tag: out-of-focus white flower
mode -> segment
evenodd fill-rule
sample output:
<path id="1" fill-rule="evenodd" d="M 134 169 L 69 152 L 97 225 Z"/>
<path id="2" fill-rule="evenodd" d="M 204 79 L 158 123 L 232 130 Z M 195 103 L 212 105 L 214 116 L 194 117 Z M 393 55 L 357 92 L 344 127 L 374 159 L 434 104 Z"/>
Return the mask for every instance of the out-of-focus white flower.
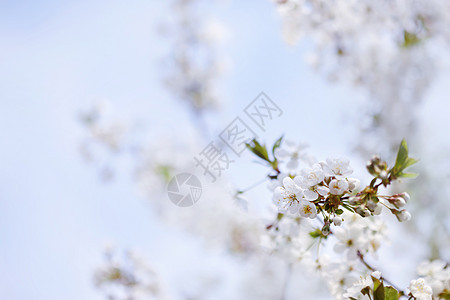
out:
<path id="1" fill-rule="evenodd" d="M 321 164 L 325 173 L 326 176 L 345 177 L 353 173 L 353 169 L 349 166 L 349 160 L 345 158 L 327 158 L 326 163 L 322 162 Z"/>
<path id="2" fill-rule="evenodd" d="M 345 180 L 340 180 L 334 179 L 330 182 L 329 187 L 330 193 L 334 195 L 340 195 L 344 193 L 348 188 L 348 182 Z"/>
<path id="3" fill-rule="evenodd" d="M 441 260 L 436 260 L 432 261 L 424 261 L 418 265 L 417 270 L 418 275 L 423 276 L 426 283 L 428 285 L 432 288 L 434 296 L 436 296 L 445 290 L 445 289 L 450 290 L 450 269 L 447 268 L 447 263 Z"/>
<path id="4" fill-rule="evenodd" d="M 292 141 L 287 140 L 283 142 L 282 146 L 276 149 L 274 154 L 277 159 L 282 162 L 287 161 L 286 168 L 290 170 L 294 170 L 298 168 L 300 160 L 307 160 L 308 156 L 303 151 L 308 147 L 307 144 L 301 143 L 296 143 Z"/>
<path id="5" fill-rule="evenodd" d="M 379 219 L 373 219 L 363 218 L 358 215 L 345 213 L 339 217 L 343 218 L 346 222 L 333 230 L 334 235 L 338 240 L 333 249 L 338 253 L 347 252 L 347 258 L 353 260 L 358 257 L 356 256 L 358 250 L 363 254 L 368 252 L 375 256 L 382 242 L 387 240 L 387 228 L 384 222 Z"/>
<path id="6" fill-rule="evenodd" d="M 283 182 L 284 178 L 289 177 L 289 175 L 285 173 L 280 173 L 279 175 L 278 173 L 277 179 L 271 180 L 271 181 L 267 183 L 267 186 L 270 191 L 274 191 L 275 188 L 283 185 Z"/>
<path id="7" fill-rule="evenodd" d="M 293 180 L 289 177 L 285 177 L 283 181 L 283 186 L 280 186 L 276 188 L 275 187 L 273 199 L 279 211 L 284 213 L 288 211 L 292 213 L 297 213 L 299 208 L 300 200 L 302 199 L 303 195 L 301 188 L 295 184 Z"/>
<path id="8" fill-rule="evenodd" d="M 411 281 L 409 287 L 410 290 L 412 295 L 418 300 L 431 300 L 432 298 L 433 292 L 431 287 L 427 285 L 424 279 L 423 278 L 419 278 L 419 279 Z"/>
<path id="9" fill-rule="evenodd" d="M 109 249 L 105 254 L 107 261 L 95 273 L 95 283 L 98 288 L 104 290 L 111 298 L 118 299 L 169 299 L 165 291 L 165 287 L 161 281 L 158 272 L 148 265 L 143 258 L 130 251 L 125 252 L 124 257 L 118 256 L 113 250 Z"/>
<path id="10" fill-rule="evenodd" d="M 209 43 L 214 44 L 216 43 L 227 42 L 228 39 L 230 34 L 226 27 L 219 21 L 215 19 L 209 19 L 204 25 L 199 34 L 199 36 Z"/>
<path id="11" fill-rule="evenodd" d="M 334 236 L 339 240 L 334 246 L 334 250 L 339 253 L 347 251 L 347 257 L 352 260 L 357 258 L 357 250 L 364 251 L 367 247 L 367 240 L 364 233 L 364 228 L 360 224 L 350 223 L 345 228 L 339 227 L 334 230 Z"/>
<path id="12" fill-rule="evenodd" d="M 367 295 L 363 295 L 361 292 L 362 289 L 373 286 L 373 281 L 370 275 L 365 275 L 367 276 L 361 276 L 359 280 L 354 283 L 351 287 L 347 289 L 343 296 L 346 298 L 363 299 L 370 299 Z"/>
<path id="13" fill-rule="evenodd" d="M 324 180 L 325 176 L 321 166 L 320 164 L 315 164 L 310 168 L 305 168 L 300 171 L 301 176 L 297 176 L 297 177 L 301 183 L 300 187 L 301 186 L 306 188 L 314 186 L 320 183 Z"/>
<path id="14" fill-rule="evenodd" d="M 436 260 L 432 261 L 427 261 L 421 262 L 417 268 L 417 271 L 418 275 L 423 276 L 427 276 L 434 277 L 441 273 L 445 268 L 447 264 L 447 263 L 441 260 Z"/>

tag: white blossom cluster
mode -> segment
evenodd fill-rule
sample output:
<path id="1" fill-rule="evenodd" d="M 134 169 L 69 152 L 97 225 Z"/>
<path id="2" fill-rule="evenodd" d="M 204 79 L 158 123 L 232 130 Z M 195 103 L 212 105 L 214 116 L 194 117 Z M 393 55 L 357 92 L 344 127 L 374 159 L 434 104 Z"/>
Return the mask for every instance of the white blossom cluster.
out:
<path id="1" fill-rule="evenodd" d="M 165 290 L 156 271 L 135 253 L 131 251 L 126 251 L 122 256 L 113 249 L 106 249 L 105 254 L 105 260 L 104 265 L 98 268 L 95 274 L 95 283 L 100 289 L 104 290 L 109 299 L 117 300 L 136 299 L 154 299 L 163 300 L 168 299 Z"/>
<path id="2" fill-rule="evenodd" d="M 381 273 L 378 271 L 376 271 L 366 275 L 365 276 L 361 276 L 351 287 L 349 287 L 343 295 L 344 298 L 352 299 L 369 299 L 371 298 L 367 295 L 362 295 L 361 291 L 368 288 L 373 290 L 376 282 L 373 280 L 377 279 L 380 280 L 381 278 Z"/>
<path id="3" fill-rule="evenodd" d="M 349 210 L 365 217 L 372 215 L 379 215 L 384 207 L 390 210 L 400 222 L 407 221 L 411 218 L 410 213 L 403 208 L 409 199 L 409 195 L 404 193 L 387 196 L 376 194 L 377 188 L 380 184 L 388 185 L 392 180 L 392 175 L 388 175 L 387 165 L 377 157 L 367 164 L 368 171 L 381 181 L 377 187 L 372 184 L 361 191 L 357 193 L 360 183 L 359 179 L 350 177 L 353 171 L 349 164 L 349 160 L 345 158 L 330 158 L 320 162 L 304 153 L 304 145 L 294 146 L 294 142 L 287 142 L 285 148 L 284 144 L 273 152 L 277 162 L 284 163 L 289 173 L 284 174 L 278 169 L 277 179 L 274 184 L 273 200 L 280 213 L 298 215 L 304 218 L 315 219 L 320 213 L 325 223 L 324 229 L 328 231 L 327 222 L 337 226 L 341 225 L 343 209 Z M 301 160 L 306 161 L 304 168 L 298 168 Z"/>
<path id="4" fill-rule="evenodd" d="M 308 58 L 309 63 L 315 68 L 320 68 L 333 79 L 338 78 L 362 88 L 368 97 L 360 106 L 368 113 L 359 116 L 361 132 L 354 147 L 364 155 L 376 152 L 391 156 L 400 138 L 405 138 L 422 150 L 421 156 L 425 159 L 434 158 L 421 165 L 421 180 L 407 187 L 415 194 L 417 201 L 412 208 L 417 216 L 434 205 L 437 212 L 448 211 L 448 200 L 441 195 L 448 194 L 437 187 L 446 185 L 437 183 L 443 178 L 442 173 L 435 169 L 444 166 L 443 159 L 437 159 L 442 148 L 429 140 L 429 128 L 423 126 L 419 109 L 422 101 L 426 99 L 428 89 L 438 77 L 441 70 L 448 70 L 449 63 L 450 19 L 450 2 L 445 0 L 420 0 L 414 1 L 400 0 L 388 1 L 366 0 L 362 1 L 278 0 L 276 6 L 283 22 L 283 34 L 288 43 L 295 44 L 300 39 L 313 42 L 314 48 Z M 440 216 L 435 220 L 441 224 L 434 226 L 441 234 L 432 234 L 433 230 L 418 232 L 442 247 L 448 246 L 444 239 L 435 239 L 434 236 L 449 235 L 441 229 L 446 226 L 441 222 L 445 217 Z M 403 213 L 398 217 L 408 219 L 409 214 Z"/>
<path id="5" fill-rule="evenodd" d="M 381 219 L 367 217 L 379 215 L 384 207 L 395 215 L 400 222 L 407 221 L 412 217 L 404 208 L 410 198 L 407 192 L 390 195 L 383 195 L 378 192 L 378 187 L 387 186 L 399 177 L 413 177 L 413 175 L 402 171 L 417 161 L 409 157 L 406 143 L 401 143 L 395 164 L 391 169 L 376 155 L 366 166 L 373 179 L 369 185 L 358 192 L 360 180 L 350 177 L 353 171 L 347 159 L 341 158 L 329 158 L 325 161 L 319 162 L 305 152 L 306 147 L 303 143 L 297 144 L 292 142 L 282 143 L 277 142 L 274 151 L 274 159 L 264 158 L 277 174 L 269 176 L 273 181 L 268 187 L 273 189 L 273 201 L 277 208 L 278 215 L 276 221 L 267 227 L 274 252 L 290 261 L 300 261 L 321 276 L 327 284 L 332 295 L 337 299 L 372 299 L 371 295 L 378 289 L 386 289 L 386 293 L 399 296 L 403 292 L 389 285 L 378 287 L 384 281 L 379 272 L 374 270 L 364 259 L 367 254 L 377 258 L 377 251 L 387 239 L 387 227 Z M 428 299 L 424 295 L 431 292 L 431 288 L 419 281 L 411 281 L 410 291 L 415 299 Z M 321 243 L 331 245 L 339 259 L 332 259 L 325 255 L 318 255 Z M 443 281 L 433 280 L 434 284 L 441 286 L 439 292 L 445 291 Z M 257 155 L 261 143 L 254 143 L 252 151 Z M 316 259 L 312 254 L 311 248 L 316 243 L 317 251 Z M 436 263 L 434 269 L 447 267 L 445 263 Z M 449 277 L 446 271 L 437 276 L 441 279 Z M 331 223 L 336 227 L 330 228 Z M 372 272 L 369 276 L 367 270 Z M 421 271 L 423 275 L 427 272 Z"/>
<path id="6" fill-rule="evenodd" d="M 175 0 L 171 2 L 172 8 L 175 13 L 173 19 L 167 19 L 167 23 L 163 27 L 163 33 L 165 37 L 170 39 L 173 46 L 170 54 L 164 62 L 165 82 L 170 90 L 179 100 L 186 101 L 192 109 L 197 112 L 212 108 L 216 108 L 220 103 L 220 96 L 217 85 L 217 80 L 222 74 L 226 67 L 221 56 L 218 45 L 222 43 L 226 39 L 227 33 L 225 28 L 219 21 L 199 13 L 198 7 L 202 1 L 196 0 Z"/>
<path id="7" fill-rule="evenodd" d="M 303 217 L 307 217 L 313 219 L 317 216 L 317 211 L 315 206 L 312 202 L 317 200 L 320 196 L 325 197 L 329 195 L 341 195 L 358 187 L 360 180 L 353 178 L 346 178 L 347 175 L 351 174 L 353 170 L 349 166 L 349 161 L 345 159 L 331 158 L 324 162 L 315 164 L 311 167 L 304 168 L 300 170 L 300 174 L 293 178 L 288 177 L 284 177 L 282 186 L 275 188 L 273 199 L 280 212 L 284 213 L 288 212 L 294 214 L 299 214 Z M 340 219 L 336 218 L 335 223 L 340 224 Z M 292 161 L 292 156 L 290 162 Z"/>
<path id="8" fill-rule="evenodd" d="M 305 145 L 298 146 L 294 143 L 288 142 L 276 149 L 273 154 L 278 161 L 274 170 L 277 174 L 268 178 L 274 191 L 274 198 L 277 208 L 275 221 L 265 225 L 258 216 L 233 205 L 232 199 L 244 195 L 229 187 L 229 183 L 224 179 L 210 191 L 205 190 L 204 198 L 215 201 L 201 201 L 191 210 L 177 210 L 170 204 L 159 207 L 159 216 L 192 234 L 201 236 L 215 248 L 224 249 L 232 255 L 249 257 L 252 264 L 258 264 L 262 261 L 266 261 L 269 268 L 278 273 L 281 267 L 275 261 L 280 260 L 290 264 L 298 264 L 312 271 L 325 281 L 335 299 L 348 299 L 347 295 L 354 295 L 362 283 L 360 278 L 368 273 L 364 263 L 365 255 L 376 257 L 378 249 L 387 239 L 386 225 L 380 219 L 368 218 L 364 215 L 349 211 L 339 211 L 341 206 L 332 206 L 331 210 L 325 210 L 326 202 L 332 199 L 343 201 L 351 208 L 360 205 L 353 202 L 352 197 L 362 197 L 356 190 L 360 184 L 358 179 L 350 177 L 353 171 L 348 160 L 341 158 L 330 158 L 320 163 L 304 151 Z M 160 156 L 151 150 L 148 157 L 151 163 L 142 165 L 140 189 L 147 190 L 149 198 L 154 198 L 165 189 L 155 189 L 155 185 L 165 186 L 166 180 L 156 181 L 151 184 L 143 184 L 147 178 L 164 177 L 182 171 L 188 166 L 183 163 L 183 159 L 171 160 L 171 150 L 176 151 L 177 146 L 165 143 L 160 145 L 165 149 Z M 100 277 L 108 278 L 110 285 L 134 285 L 132 278 L 125 270 L 118 268 L 105 268 Z M 383 198 L 385 204 L 400 208 L 404 207 L 408 199 L 407 194 L 397 194 Z M 258 277 L 262 280 L 273 280 L 272 272 L 249 274 L 250 278 Z M 277 292 L 267 290 L 267 293 L 278 294 L 282 288 L 282 283 L 278 282 Z M 324 231 L 323 221 L 336 225 Z M 381 181 L 384 175 L 383 169 L 376 169 L 374 174 L 383 173 L 377 179 Z M 171 167 L 162 173 L 158 165 Z M 371 215 L 377 215 L 377 208 L 371 207 Z M 320 247 L 324 253 L 319 255 Z M 116 288 L 111 289 L 117 294 Z"/>
<path id="9" fill-rule="evenodd" d="M 117 119 L 112 107 L 108 101 L 101 101 L 96 104 L 86 112 L 83 113 L 80 118 L 88 133 L 80 145 L 80 153 L 87 162 L 95 164 L 103 180 L 110 180 L 114 175 L 114 169 L 111 158 L 115 156 L 123 151 L 124 141 L 129 134 L 129 130 L 125 123 Z"/>
<path id="10" fill-rule="evenodd" d="M 412 280 L 409 287 L 411 293 L 416 299 L 421 300 L 428 300 L 440 298 L 444 293 L 448 298 L 450 294 L 450 269 L 448 263 L 441 260 L 434 260 L 432 261 L 422 261 L 417 268 L 417 274 L 422 277 L 416 280 Z"/>

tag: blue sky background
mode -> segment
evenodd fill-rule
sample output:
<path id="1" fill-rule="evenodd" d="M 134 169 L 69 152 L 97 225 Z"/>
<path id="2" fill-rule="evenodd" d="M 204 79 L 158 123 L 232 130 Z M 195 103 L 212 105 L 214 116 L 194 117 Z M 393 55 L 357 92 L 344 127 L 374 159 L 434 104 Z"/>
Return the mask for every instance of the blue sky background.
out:
<path id="1" fill-rule="evenodd" d="M 150 130 L 163 128 L 173 135 L 179 130 L 172 122 L 176 118 L 182 124 L 191 121 L 183 105 L 174 100 L 161 84 L 160 69 L 168 44 L 155 30 L 170 11 L 162 1 L 77 0 L 73 1 L 0 1 L 0 137 L 2 144 L 0 155 L 0 292 L 3 299 L 103 299 L 103 295 L 93 288 L 92 272 L 102 261 L 101 253 L 105 243 L 112 241 L 118 246 L 141 249 L 167 277 L 175 276 L 173 270 L 190 267 L 179 256 L 187 253 L 195 259 L 210 260 L 211 265 L 221 265 L 219 253 L 201 257 L 198 242 L 186 239 L 180 231 L 161 226 L 146 202 L 137 196 L 130 174 L 125 171 L 111 184 L 102 184 L 95 170 L 83 162 L 78 150 L 85 133 L 78 120 L 78 113 L 100 100 L 107 99 L 128 119 L 145 119 Z M 220 13 L 210 12 L 229 27 L 231 37 L 224 49 L 232 64 L 221 85 L 225 107 L 221 113 L 211 115 L 206 119 L 214 134 L 219 132 L 261 91 L 266 92 L 286 113 L 271 126 L 265 137 L 269 142 L 284 133 L 292 138 L 308 141 L 319 158 L 332 154 L 348 154 L 358 128 L 350 121 L 355 115 L 355 106 L 364 96 L 349 87 L 331 84 L 310 69 L 303 61 L 308 43 L 290 49 L 281 39 L 279 19 L 270 1 L 231 1 L 220 4 Z M 448 76 L 443 76 L 432 89 L 429 105 L 425 105 L 422 114 L 432 129 L 449 124 L 445 119 Z M 242 187 L 253 183 L 251 165 L 244 161 L 229 173 Z M 445 137 L 446 132 L 437 130 L 436 141 Z M 183 247 L 177 247 L 182 239 Z"/>

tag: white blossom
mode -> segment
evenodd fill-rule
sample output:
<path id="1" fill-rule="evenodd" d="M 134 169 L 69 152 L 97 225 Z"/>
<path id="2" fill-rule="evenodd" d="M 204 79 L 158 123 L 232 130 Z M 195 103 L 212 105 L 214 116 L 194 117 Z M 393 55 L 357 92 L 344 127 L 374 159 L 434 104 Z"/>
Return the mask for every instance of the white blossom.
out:
<path id="1" fill-rule="evenodd" d="M 343 296 L 346 298 L 363 299 L 370 299 L 367 295 L 363 295 L 360 291 L 368 287 L 372 287 L 373 285 L 373 281 L 370 275 L 365 275 L 367 276 L 361 276 L 359 280 L 354 283 L 351 287 L 347 289 Z"/>
<path id="2" fill-rule="evenodd" d="M 432 288 L 434 296 L 436 296 L 445 290 L 445 289 L 450 290 L 450 269 L 447 268 L 447 263 L 441 260 L 436 260 L 432 261 L 425 261 L 419 264 L 417 271 L 418 275 L 423 276 L 426 283 L 428 285 Z"/>
<path id="3" fill-rule="evenodd" d="M 412 295 L 418 300 L 431 300 L 432 298 L 433 292 L 431 287 L 427 285 L 424 279 L 423 278 L 419 278 L 419 279 L 411 281 L 409 287 L 410 290 Z"/>
<path id="4" fill-rule="evenodd" d="M 334 230 L 334 236 L 339 240 L 334 246 L 334 250 L 339 253 L 347 251 L 347 257 L 352 260 L 357 258 L 357 251 L 362 250 L 367 248 L 367 240 L 364 233 L 364 228 L 358 224 L 350 223 L 345 228 L 339 227 Z"/>
<path id="5" fill-rule="evenodd" d="M 300 171 L 301 176 L 297 176 L 302 185 L 301 186 L 305 188 L 311 187 L 316 185 L 320 183 L 324 180 L 325 176 L 321 166 L 320 164 L 315 164 L 310 168 L 305 168 Z"/>
<path id="6" fill-rule="evenodd" d="M 352 174 L 353 170 L 349 165 L 349 160 L 345 158 L 327 158 L 326 163 L 323 162 L 321 163 L 324 171 L 325 171 L 325 175 L 329 176 L 342 177 L 346 177 L 351 174 Z"/>
<path id="7" fill-rule="evenodd" d="M 318 184 L 322 183 L 325 177 L 324 173 L 320 164 L 315 164 L 310 168 L 305 168 L 300 171 L 300 175 L 296 176 L 294 180 L 300 187 L 304 189 L 304 197 L 308 200 L 315 200 L 320 196 L 318 195 L 324 196 L 328 194 L 329 190 L 326 186 L 320 185 Z"/>
<path id="8" fill-rule="evenodd" d="M 296 143 L 292 141 L 287 140 L 283 142 L 282 146 L 276 149 L 274 154 L 277 159 L 282 162 L 286 162 L 286 168 L 290 170 L 294 170 L 298 168 L 301 160 L 307 161 L 309 157 L 305 154 L 304 150 L 308 147 L 307 144 L 301 143 Z"/>
<path id="9" fill-rule="evenodd" d="M 348 188 L 348 182 L 345 180 L 340 180 L 334 179 L 330 182 L 329 187 L 330 193 L 334 195 L 340 195 L 344 193 Z"/>
<path id="10" fill-rule="evenodd" d="M 422 262 L 418 265 L 417 270 L 418 275 L 422 276 L 426 276 L 433 277 L 439 276 L 439 274 L 443 272 L 447 264 L 447 263 L 441 260 L 435 260 L 433 261 L 426 261 Z"/>
<path id="11" fill-rule="evenodd" d="M 302 201 L 300 205 L 300 209 L 299 212 L 302 217 L 314 219 L 317 215 L 317 211 L 315 206 L 313 203 L 306 201 Z"/>
<path id="12" fill-rule="evenodd" d="M 294 213 L 298 212 L 300 201 L 302 199 L 303 195 L 301 188 L 297 185 L 294 182 L 290 177 L 286 177 L 283 181 L 283 186 L 280 186 L 276 188 L 275 187 L 273 199 L 278 208 L 280 212 L 285 212 L 290 211 L 288 212 Z"/>

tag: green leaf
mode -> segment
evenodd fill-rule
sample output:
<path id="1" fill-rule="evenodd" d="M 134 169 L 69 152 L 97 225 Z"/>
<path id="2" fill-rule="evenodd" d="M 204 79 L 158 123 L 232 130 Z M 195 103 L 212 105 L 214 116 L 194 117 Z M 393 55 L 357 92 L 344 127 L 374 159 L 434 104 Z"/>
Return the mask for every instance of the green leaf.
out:
<path id="1" fill-rule="evenodd" d="M 386 286 L 384 289 L 385 300 L 398 300 L 400 296 L 398 291 L 394 288 L 390 286 Z"/>
<path id="2" fill-rule="evenodd" d="M 403 139 L 399 147 L 397 155 L 396 160 L 394 167 L 394 170 L 399 170 L 405 163 L 408 157 L 408 148 L 405 139 Z"/>
<path id="3" fill-rule="evenodd" d="M 374 293 L 374 300 L 385 300 L 384 286 L 382 281 L 375 290 Z"/>
<path id="4" fill-rule="evenodd" d="M 404 170 L 409 167 L 418 162 L 419 161 L 415 159 L 408 156 L 408 147 L 406 141 L 403 139 L 399 147 L 394 167 L 390 170 L 393 179 L 404 177 L 402 178 L 413 178 L 418 176 L 412 173 L 403 173 L 403 169 Z"/>
<path id="5" fill-rule="evenodd" d="M 415 178 L 419 175 L 416 173 L 403 173 L 403 172 L 399 174 L 399 177 L 406 178 Z"/>
<path id="6" fill-rule="evenodd" d="M 438 295 L 439 299 L 450 299 L 450 292 L 446 291 L 443 292 Z"/>
<path id="7" fill-rule="evenodd" d="M 338 209 L 334 212 L 338 215 L 340 215 L 344 212 L 343 211 L 342 209 Z"/>
<path id="8" fill-rule="evenodd" d="M 255 139 L 254 138 L 251 142 L 246 144 L 247 148 L 251 151 L 256 155 L 262 159 L 270 163 L 271 162 L 268 156 L 268 153 L 265 145 L 262 145 Z"/>
<path id="9" fill-rule="evenodd" d="M 413 159 L 415 158 L 408 157 L 405 162 L 404 164 L 404 168 L 406 168 L 418 162 L 420 160 Z"/>
<path id="10" fill-rule="evenodd" d="M 275 157 L 275 150 L 280 147 L 283 137 L 283 134 L 274 144 L 272 149 L 272 153 L 274 156 Z M 275 158 L 273 159 L 275 160 Z"/>
<path id="11" fill-rule="evenodd" d="M 416 45 L 421 42 L 421 40 L 415 33 L 404 30 L 403 35 L 404 36 L 403 47 L 407 48 L 412 46 Z"/>
<path id="12" fill-rule="evenodd" d="M 314 230 L 316 231 L 309 232 L 309 235 L 313 238 L 317 238 L 323 236 L 322 231 L 319 229 Z"/>
<path id="13" fill-rule="evenodd" d="M 373 276 L 371 276 L 372 280 L 374 284 L 374 290 L 375 290 L 380 286 L 381 282 L 379 279 Z"/>

